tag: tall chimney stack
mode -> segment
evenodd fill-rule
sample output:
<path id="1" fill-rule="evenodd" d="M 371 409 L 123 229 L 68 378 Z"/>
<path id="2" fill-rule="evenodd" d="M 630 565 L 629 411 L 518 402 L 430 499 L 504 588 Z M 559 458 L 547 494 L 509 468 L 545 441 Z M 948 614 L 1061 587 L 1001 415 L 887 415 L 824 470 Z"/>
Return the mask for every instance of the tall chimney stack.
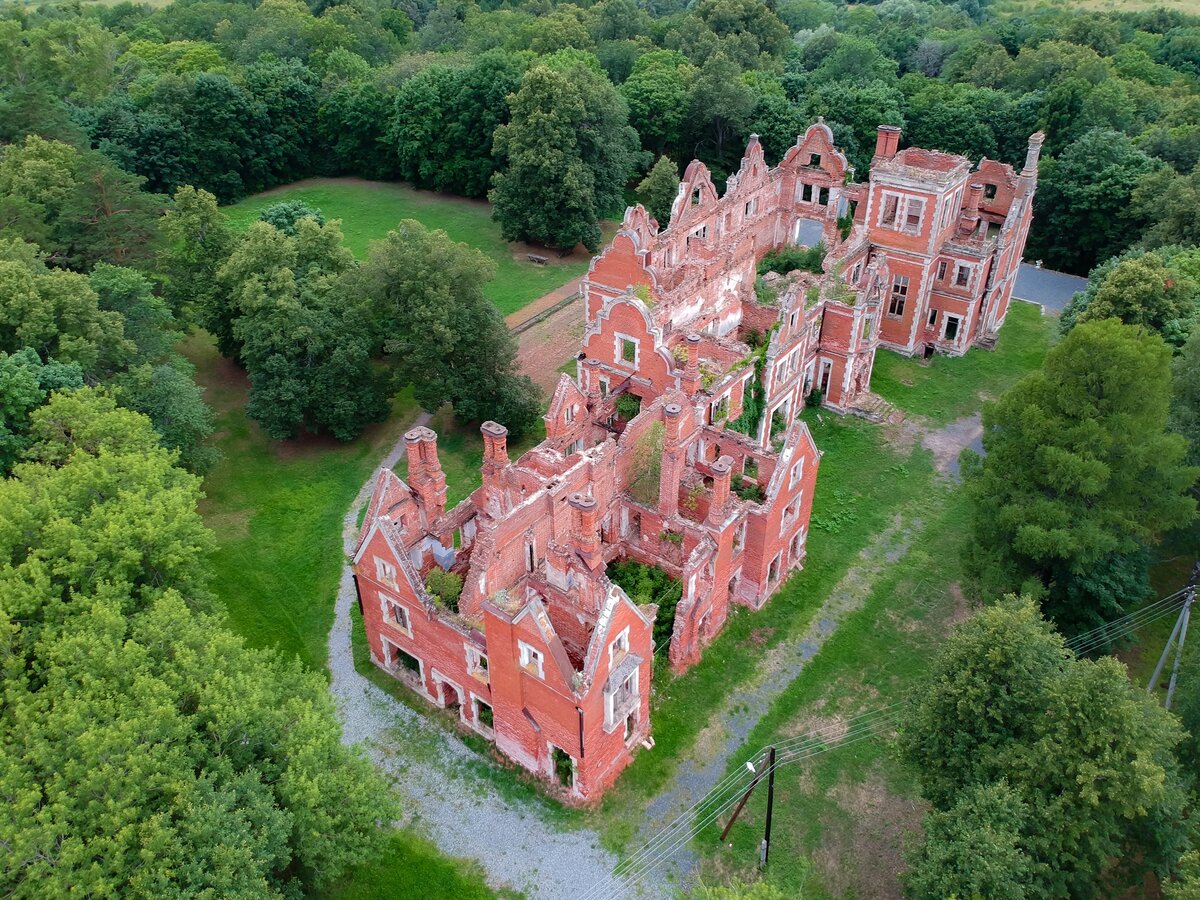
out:
<path id="1" fill-rule="evenodd" d="M 960 216 L 959 225 L 961 230 L 968 233 L 972 231 L 978 226 L 980 219 L 979 208 L 985 186 L 981 183 L 972 183 L 968 187 L 964 201 L 964 206 Z"/>
<path id="2" fill-rule="evenodd" d="M 877 130 L 877 142 L 874 157 L 882 159 L 889 159 L 896 155 L 901 134 L 901 130 L 898 126 L 886 125 L 878 125 Z"/>
<path id="3" fill-rule="evenodd" d="M 720 521 L 729 497 L 730 491 L 733 460 L 729 455 L 722 455 L 711 467 L 713 482 L 713 490 L 708 515 L 710 522 L 716 523 Z"/>
<path id="4" fill-rule="evenodd" d="M 510 461 L 507 452 L 507 428 L 494 421 L 483 422 L 480 428 L 484 442 L 484 468 L 489 466 L 497 470 L 508 466 Z"/>
<path id="5" fill-rule="evenodd" d="M 665 435 L 660 474 L 659 512 L 664 519 L 674 517 L 678 510 L 678 501 L 684 458 L 679 445 L 683 408 L 679 403 L 666 403 L 663 409 Z"/>
<path id="6" fill-rule="evenodd" d="M 1045 134 L 1039 131 L 1030 136 L 1028 144 L 1027 154 L 1024 166 L 1021 173 L 1022 177 L 1032 177 L 1036 178 L 1038 170 L 1038 165 L 1042 146 L 1045 140 Z"/>
<path id="7" fill-rule="evenodd" d="M 425 511 L 428 523 L 444 514 L 447 500 L 447 488 L 445 476 L 438 457 L 436 433 L 424 426 L 418 426 L 405 433 L 406 452 L 409 464 L 408 483 Z"/>
<path id="8" fill-rule="evenodd" d="M 570 494 L 568 504 L 578 512 L 578 521 L 576 533 L 576 550 L 578 554 L 589 567 L 594 570 L 602 563 L 601 548 L 601 538 L 599 525 L 598 504 L 595 499 L 581 492 Z"/>
<path id="9" fill-rule="evenodd" d="M 699 390 L 701 383 L 699 371 L 699 346 L 701 342 L 700 334 L 690 333 L 686 336 L 684 344 L 687 352 L 684 374 L 681 380 L 681 388 L 689 397 Z"/>

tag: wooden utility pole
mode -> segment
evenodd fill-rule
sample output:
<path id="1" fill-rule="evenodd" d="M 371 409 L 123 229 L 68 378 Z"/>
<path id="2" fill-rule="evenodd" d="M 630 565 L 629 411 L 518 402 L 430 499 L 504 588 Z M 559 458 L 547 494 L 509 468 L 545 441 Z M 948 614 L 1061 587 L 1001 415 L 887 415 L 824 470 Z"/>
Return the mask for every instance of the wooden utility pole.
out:
<path id="1" fill-rule="evenodd" d="M 761 864 L 765 868 L 768 862 L 771 832 L 773 806 L 776 759 L 776 751 L 774 746 L 769 748 L 768 761 L 768 794 Z"/>
<path id="2" fill-rule="evenodd" d="M 1190 610 L 1195 599 L 1197 583 L 1200 582 L 1200 561 L 1196 561 L 1185 590 L 1185 598 L 1183 607 L 1147 687 L 1148 692 L 1152 693 L 1157 688 L 1167 659 L 1174 644 L 1175 656 L 1164 707 L 1169 709 L 1174 695 L 1190 617 Z"/>

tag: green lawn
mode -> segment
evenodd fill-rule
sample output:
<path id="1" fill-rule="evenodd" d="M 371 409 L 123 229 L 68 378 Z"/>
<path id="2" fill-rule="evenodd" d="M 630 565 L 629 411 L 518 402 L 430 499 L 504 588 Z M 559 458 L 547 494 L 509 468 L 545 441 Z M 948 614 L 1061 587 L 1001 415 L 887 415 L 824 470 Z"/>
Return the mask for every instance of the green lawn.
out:
<path id="1" fill-rule="evenodd" d="M 525 256 L 531 250 L 520 244 L 509 244 L 502 239 L 498 225 L 491 220 L 491 207 L 484 202 L 414 189 L 404 184 L 345 179 L 314 179 L 257 195 L 226 208 L 226 214 L 236 227 L 246 227 L 256 219 L 264 207 L 286 200 L 301 200 L 321 210 L 327 220 L 340 219 L 347 245 L 358 258 L 364 258 L 371 240 L 381 239 L 403 219 L 415 219 L 432 229 L 442 229 L 453 239 L 477 248 L 496 264 L 496 277 L 487 285 L 487 294 L 505 316 L 586 272 L 591 257 L 582 251 L 560 260 L 555 251 L 533 250 L 550 260 L 544 266 L 530 262 Z"/>
<path id="2" fill-rule="evenodd" d="M 483 873 L 477 863 L 451 859 L 442 855 L 432 844 L 408 830 L 396 830 L 393 835 L 387 851 L 380 857 L 358 865 L 322 896 L 327 900 L 393 900 L 397 898 L 420 898 L 424 900 L 486 900 L 497 896 L 485 883 Z M 499 897 L 519 896 L 502 892 Z"/>
<path id="3" fill-rule="evenodd" d="M 983 398 L 994 398 L 1041 363 L 1053 335 L 1057 335 L 1057 319 L 1043 317 L 1038 306 L 1015 301 L 1011 306 L 995 351 L 972 350 L 962 357 L 935 355 L 929 363 L 884 350 L 877 353 L 871 379 L 871 390 L 906 412 L 924 417 L 936 424 L 945 424 L 978 410 Z"/>

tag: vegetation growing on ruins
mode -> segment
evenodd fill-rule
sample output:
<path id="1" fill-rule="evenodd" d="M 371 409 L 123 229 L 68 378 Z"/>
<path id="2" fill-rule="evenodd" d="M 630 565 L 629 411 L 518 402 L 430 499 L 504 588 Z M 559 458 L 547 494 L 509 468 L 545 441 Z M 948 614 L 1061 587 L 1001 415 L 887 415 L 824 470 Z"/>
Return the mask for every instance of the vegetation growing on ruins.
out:
<path id="1" fill-rule="evenodd" d="M 630 560 L 620 560 L 608 565 L 607 576 L 625 591 L 633 601 L 639 605 L 655 604 L 658 608 L 654 629 L 654 644 L 656 653 L 665 653 L 670 644 L 674 624 L 676 607 L 682 596 L 682 583 L 659 568 Z"/>
<path id="2" fill-rule="evenodd" d="M 1093 278 L 1064 320 L 1064 348 L 1108 328 L 1114 350 L 1158 332 L 1177 353 L 1145 351 L 1157 374 L 1128 445 L 1184 480 L 1163 424 L 1182 434 L 1197 461 L 1197 274 L 1199 20 L 1176 10 L 1078 11 L 1076 6 L 1021 4 L 1018 15 L 977 0 L 845 4 L 823 0 L 511 4 L 179 2 L 8 6 L 0 14 L 0 447 L 10 523 L 64 511 L 12 534 L 1 612 L 15 629 L 0 748 L 31 805 L 14 822 L 37 864 L 4 877 L 80 887 L 56 839 L 96 835 L 110 890 L 283 893 L 317 889 L 357 862 L 338 894 L 487 896 L 484 883 L 401 832 L 370 862 L 383 787 L 341 743 L 320 681 L 232 638 L 322 667 L 339 564 L 341 519 L 358 486 L 419 410 L 451 400 L 466 414 L 536 424 L 537 401 L 512 368 L 512 346 L 479 296 L 507 313 L 584 270 L 584 260 L 536 266 L 502 239 L 486 205 L 369 184 L 303 187 L 232 206 L 229 229 L 216 205 L 314 175 L 395 179 L 479 199 L 495 188 L 504 233 L 561 245 L 598 241 L 597 218 L 613 213 L 653 160 L 702 158 L 722 182 L 755 131 L 774 163 L 813 116 L 823 115 L 860 173 L 866 171 L 876 124 L 903 124 L 905 142 L 1020 164 L 1029 131 L 1048 131 L 1030 256 Z M 696 669 L 655 683 L 655 753 L 640 756 L 597 815 L 613 840 L 631 836 L 646 799 L 666 783 L 731 689 L 757 678 L 766 651 L 803 634 L 822 602 L 909 505 L 921 508 L 912 536 L 851 615 L 747 737 L 752 747 L 897 698 L 929 664 L 950 620 L 964 617 L 956 587 L 974 576 L 956 552 L 977 526 L 966 494 L 935 480 L 925 452 L 887 445 L 874 428 L 808 416 L 824 458 L 813 520 L 840 523 L 812 544 L 804 575 L 756 618 L 738 615 Z M 866 821 L 898 821 L 919 792 L 877 736 L 780 776 L 775 839 L 795 858 L 811 856 L 821 890 L 871 892 L 853 849 Z M 952 889 L 1003 895 L 990 881 L 938 881 L 954 860 L 1017 873 L 1051 828 L 1030 831 L 1030 785 L 995 783 L 938 803 L 908 886 L 914 897 Z M 1041 363 L 1044 323 L 1018 306 L 995 353 L 921 364 L 879 353 L 873 387 L 928 429 L 970 414 Z M 150 778 L 114 781 L 127 821 L 160 829 L 148 839 L 186 854 L 135 866 L 136 850 L 77 803 L 107 759 L 79 740 L 84 720 L 134 771 L 163 773 L 171 791 L 149 791 Z M 479 478 L 471 429 L 451 429 L 448 406 L 436 414 L 454 502 Z M 388 280 L 422 256 L 436 256 L 470 289 L 447 296 L 433 266 L 403 295 L 363 290 L 361 279 Z M 215 745 L 207 703 L 238 716 L 263 738 L 234 759 Z M 758 835 L 739 826 L 729 848 L 704 847 L 718 876 L 751 869 Z M 386 259 L 363 263 L 368 245 L 408 218 L 435 230 Z M 1035 408 L 1063 415 L 1026 384 L 987 414 L 1001 426 Z M 1129 711 L 1110 665 L 1073 678 Z M 269 204 L 305 200 L 330 223 L 293 215 L 250 227 Z M 114 477 L 129 489 L 77 510 L 67 484 L 102 486 Z M 217 533 L 209 562 L 195 515 L 198 482 L 175 464 L 205 475 L 203 513 Z M 1128 861 L 1169 871 L 1176 855 L 1144 842 Z M 797 896 L 809 867 L 775 865 L 769 876 Z M 1035 451 L 1007 476 L 1043 493 Z M 1145 587 L 1122 566 L 1109 573 L 1125 604 Z M 417 311 L 418 323 L 389 351 L 379 332 Z M 151 561 L 138 521 L 177 542 Z M 277 735 L 275 710 L 290 703 L 302 726 Z M 961 855 L 982 827 L 998 856 Z M 1111 734 L 1115 713 L 1086 707 L 1097 733 Z M 1103 354 L 1084 354 L 1082 381 L 1102 373 Z M 1155 534 L 1182 516 L 1158 516 L 1137 529 Z M 209 618 L 205 581 L 228 614 Z M 868 847 L 895 846 L 897 835 L 867 833 Z M 669 178 L 650 197 L 661 222 Z M 1187 535 L 1170 539 L 1181 557 L 1195 552 Z M 1048 366 L 1042 385 L 1075 383 Z M 1121 513 L 1109 482 L 1102 513 Z M 573 91 L 545 90 L 570 71 Z M 762 822 L 758 796 L 742 824 Z M 571 151 L 541 165 L 545 146 Z M 158 580 L 121 568 L 133 558 Z M 1157 801 L 1131 790 L 1121 801 Z"/>

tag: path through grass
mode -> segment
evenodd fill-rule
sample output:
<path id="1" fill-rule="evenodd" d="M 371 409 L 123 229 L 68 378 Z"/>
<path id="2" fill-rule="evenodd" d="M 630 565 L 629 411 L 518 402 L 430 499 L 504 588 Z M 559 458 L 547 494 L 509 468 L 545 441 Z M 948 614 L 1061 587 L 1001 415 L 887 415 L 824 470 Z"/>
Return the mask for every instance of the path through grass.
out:
<path id="1" fill-rule="evenodd" d="M 403 219 L 415 219 L 432 229 L 442 229 L 455 240 L 476 248 L 495 263 L 497 275 L 484 290 L 503 315 L 511 313 L 587 271 L 590 255 L 582 251 L 560 259 L 555 252 L 504 242 L 497 224 L 491 220 L 491 208 L 486 202 L 413 189 L 401 183 L 373 182 L 352 178 L 310 179 L 253 196 L 225 209 L 227 217 L 238 228 L 248 227 L 266 206 L 282 201 L 300 200 L 321 210 L 327 220 L 340 219 L 348 248 L 360 259 L 366 256 L 370 241 L 382 238 Z M 528 252 L 548 258 L 543 266 L 528 260 Z"/>

